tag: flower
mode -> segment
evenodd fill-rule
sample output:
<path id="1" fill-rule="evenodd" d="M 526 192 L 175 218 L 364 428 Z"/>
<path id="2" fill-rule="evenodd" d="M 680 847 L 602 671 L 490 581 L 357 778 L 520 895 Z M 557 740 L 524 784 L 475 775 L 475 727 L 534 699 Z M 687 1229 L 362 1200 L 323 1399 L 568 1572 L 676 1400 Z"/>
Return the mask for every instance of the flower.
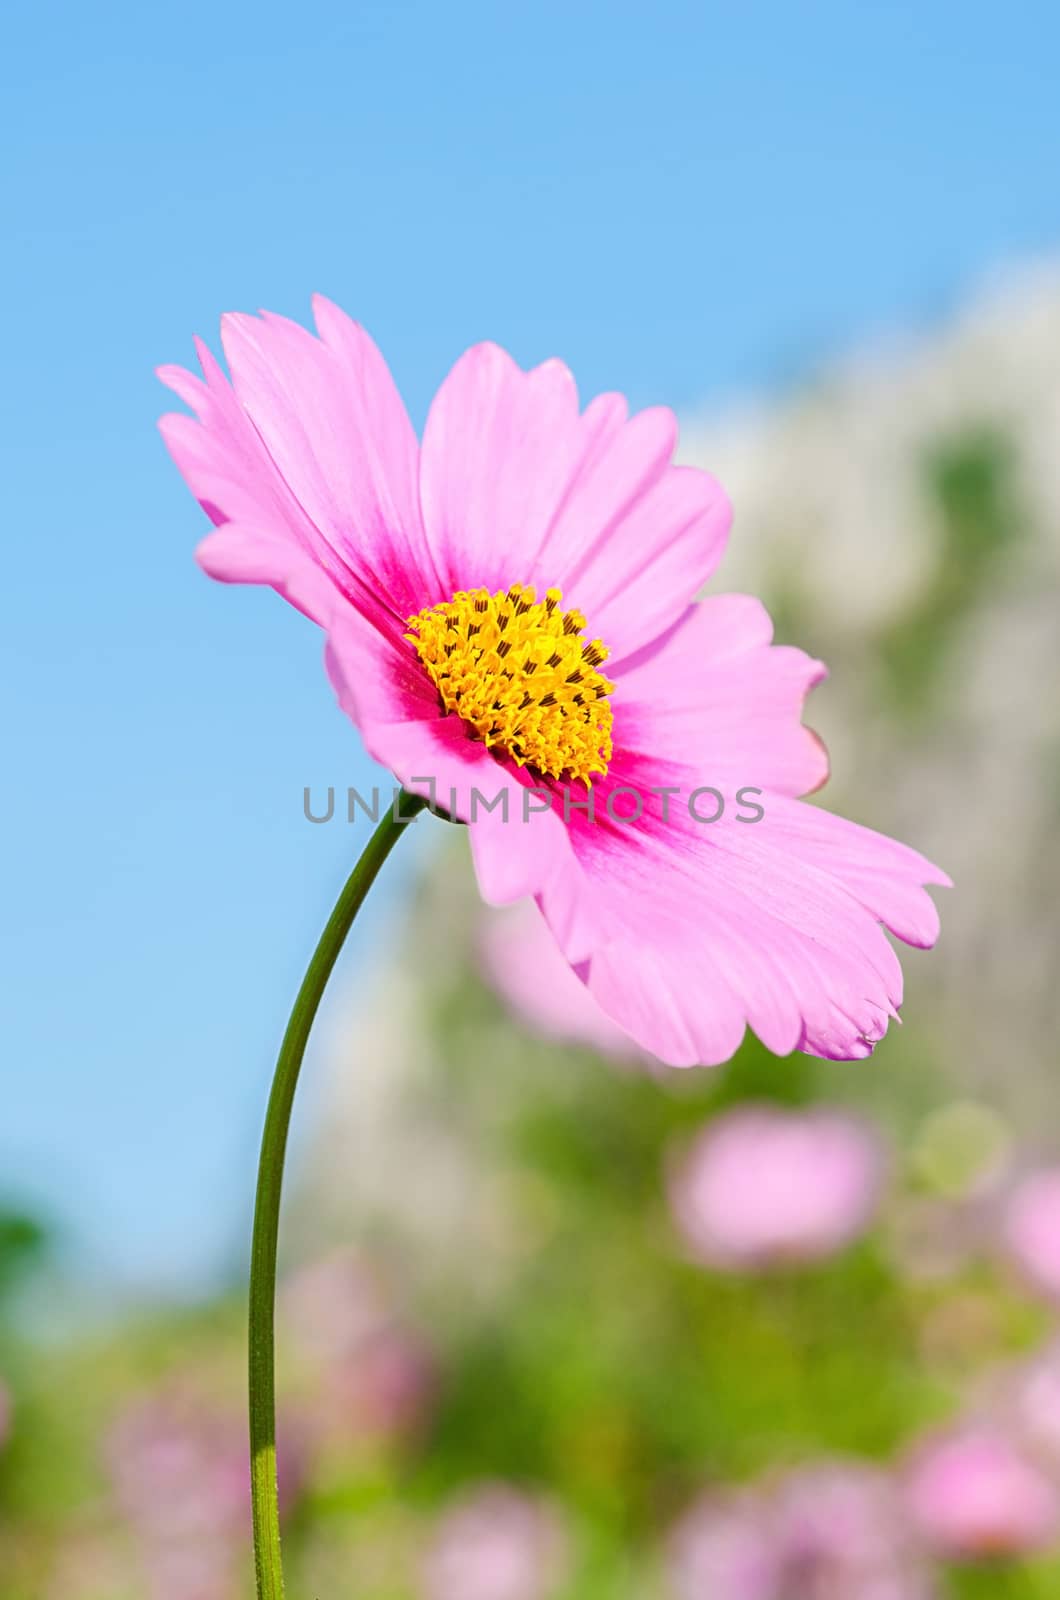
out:
<path id="1" fill-rule="evenodd" d="M 670 1537 L 669 1564 L 671 1587 L 680 1600 L 776 1600 L 782 1579 L 782 1563 L 775 1545 L 765 1505 L 749 1494 L 736 1497 L 706 1496 L 685 1513 Z"/>
<path id="2" fill-rule="evenodd" d="M 436 1364 L 428 1347 L 410 1331 L 395 1325 L 383 1330 L 333 1375 L 333 1388 L 328 1400 L 333 1410 L 346 1416 L 357 1432 L 380 1439 L 399 1439 L 414 1433 L 424 1425 L 434 1400 L 437 1386 Z"/>
<path id="3" fill-rule="evenodd" d="M 239 1552 L 250 1518 L 250 1474 L 244 1427 L 238 1414 L 219 1408 L 190 1380 L 178 1375 L 134 1399 L 119 1413 L 104 1442 L 104 1451 L 117 1507 L 136 1536 L 152 1576 L 152 1594 L 163 1600 L 198 1600 L 198 1596 L 239 1592 Z M 302 1487 L 303 1469 L 296 1429 L 283 1424 L 278 1464 L 280 1501 L 284 1509 L 297 1499 Z"/>
<path id="4" fill-rule="evenodd" d="M 567 1042 L 581 1044 L 612 1058 L 632 1057 L 639 1052 L 631 1039 L 598 1005 L 587 986 L 579 980 L 563 956 L 533 901 L 524 901 L 508 910 L 491 914 L 481 931 L 480 946 L 483 967 L 494 988 L 528 1029 Z"/>
<path id="5" fill-rule="evenodd" d="M 671 1538 L 669 1567 L 672 1591 L 682 1600 L 821 1600 L 927 1600 L 931 1593 L 892 1484 L 883 1472 L 858 1462 L 837 1460 L 805 1465 L 772 1484 L 735 1496 L 705 1496 L 685 1514 Z"/>
<path id="6" fill-rule="evenodd" d="M 804 1594 L 811 1600 L 858 1596 L 858 1600 L 927 1600 L 930 1590 L 899 1503 L 894 1484 L 883 1471 L 859 1462 L 838 1460 L 814 1464 L 793 1472 L 781 1485 L 775 1497 L 775 1537 L 782 1552 L 786 1582 L 780 1585 L 780 1594 Z"/>
<path id="7" fill-rule="evenodd" d="M 874 1135 L 858 1121 L 831 1109 L 794 1112 L 763 1106 L 746 1106 L 721 1116 L 705 1128 L 673 1166 L 669 1193 L 675 1219 L 691 1250 L 702 1261 L 722 1269 L 751 1270 L 825 1258 L 854 1239 L 868 1223 L 879 1192 L 882 1162 Z"/>
<path id="8" fill-rule="evenodd" d="M 296 1345 L 315 1365 L 334 1366 L 357 1352 L 386 1325 L 392 1313 L 382 1287 L 368 1265 L 352 1252 L 343 1251 L 311 1261 L 289 1274 L 281 1284 L 279 1296 L 281 1314 Z"/>
<path id="9" fill-rule="evenodd" d="M 200 344 L 203 380 L 172 366 L 159 374 L 196 413 L 164 417 L 161 430 L 178 466 L 215 527 L 198 549 L 203 569 L 221 581 L 269 584 L 326 630 L 328 674 L 370 753 L 411 789 L 467 823 L 480 890 L 490 904 L 534 897 L 564 955 L 604 1011 L 641 1046 L 675 1066 L 729 1058 L 749 1024 L 770 1049 L 846 1058 L 869 1055 L 901 1003 L 902 971 L 881 925 L 914 946 L 935 942 L 938 914 L 922 885 L 950 881 L 914 850 L 797 800 L 827 779 L 822 743 L 800 723 L 802 702 L 825 668 L 797 649 L 771 646 L 772 625 L 759 602 L 743 594 L 694 598 L 718 567 L 731 520 L 726 496 L 709 473 L 672 463 L 677 423 L 662 407 L 630 417 L 620 395 L 600 395 L 580 413 L 573 377 L 557 360 L 524 372 L 495 344 L 476 345 L 459 360 L 437 392 L 419 445 L 385 363 L 369 336 L 328 300 L 314 301 L 318 338 L 281 316 L 226 315 L 221 330 L 232 381 Z"/>
<path id="10" fill-rule="evenodd" d="M 1058 1530 L 1058 1500 L 1050 1479 L 1005 1433 L 986 1423 L 978 1423 L 925 1443 L 910 1466 L 906 1489 L 909 1512 L 924 1537 L 942 1554 L 956 1558 L 1011 1557 L 1029 1553 L 1052 1541 Z"/>
<path id="11" fill-rule="evenodd" d="M 216 1412 L 183 1385 L 172 1384 L 130 1403 L 117 1420 L 107 1440 L 107 1454 L 117 1500 L 127 1519 L 147 1536 L 162 1541 L 201 1542 L 242 1533 L 249 1503 L 249 1469 L 238 1416 Z"/>
<path id="12" fill-rule="evenodd" d="M 415 1433 L 426 1420 L 437 1388 L 436 1362 L 425 1340 L 401 1321 L 368 1267 L 352 1254 L 345 1253 L 319 1259 L 293 1273 L 281 1287 L 281 1310 L 296 1347 L 313 1372 L 318 1403 L 313 1413 L 317 1438 L 352 1436 L 394 1442 Z"/>
<path id="13" fill-rule="evenodd" d="M 1051 1298 L 1060 1298 L 1060 1169 L 1053 1168 L 1035 1173 L 1018 1185 L 1011 1196 L 1006 1210 L 1004 1232 L 1009 1252 L 1031 1283 Z"/>
<path id="14" fill-rule="evenodd" d="M 506 1484 L 483 1484 L 452 1506 L 440 1520 L 425 1557 L 423 1576 L 424 1600 L 545 1600 L 556 1591 L 564 1573 L 563 1538 L 555 1514 L 545 1505 Z"/>
<path id="15" fill-rule="evenodd" d="M 1055 1476 L 1060 1470 L 1060 1345 L 1055 1341 L 1035 1355 L 1017 1375 L 1013 1387 L 1012 1402 L 1016 1425 L 1028 1444 Z"/>
<path id="16" fill-rule="evenodd" d="M 223 1600 L 239 1592 L 240 1569 L 239 1550 L 249 1518 L 249 1465 L 238 1417 L 216 1411 L 182 1382 L 171 1383 L 132 1402 L 117 1419 L 105 1443 L 116 1504 L 135 1535 L 148 1580 L 147 1591 L 153 1600 L 201 1600 L 208 1596 Z"/>

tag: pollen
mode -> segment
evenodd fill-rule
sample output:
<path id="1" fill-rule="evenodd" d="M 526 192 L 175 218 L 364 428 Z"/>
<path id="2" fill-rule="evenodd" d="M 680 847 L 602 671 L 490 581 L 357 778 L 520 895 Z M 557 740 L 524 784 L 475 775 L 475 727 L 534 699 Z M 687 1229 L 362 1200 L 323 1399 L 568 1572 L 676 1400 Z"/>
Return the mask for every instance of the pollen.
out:
<path id="1" fill-rule="evenodd" d="M 450 600 L 428 608 L 407 619 L 410 639 L 439 693 L 444 711 L 458 715 L 483 744 L 546 777 L 585 781 L 606 773 L 612 754 L 612 712 L 609 697 L 615 686 L 597 670 L 610 653 L 601 640 L 586 639 L 586 618 L 577 610 L 563 610 L 561 590 L 552 587 L 539 602 L 534 587 L 519 584 L 492 594 L 485 588 L 457 592 Z"/>

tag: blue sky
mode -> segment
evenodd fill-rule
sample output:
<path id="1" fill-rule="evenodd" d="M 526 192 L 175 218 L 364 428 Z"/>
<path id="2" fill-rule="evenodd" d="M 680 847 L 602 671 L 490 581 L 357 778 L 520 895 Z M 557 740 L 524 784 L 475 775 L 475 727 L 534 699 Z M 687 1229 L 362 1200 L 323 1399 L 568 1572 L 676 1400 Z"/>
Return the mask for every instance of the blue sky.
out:
<path id="1" fill-rule="evenodd" d="M 858 336 L 935 320 L 992 266 L 1060 245 L 1058 12 L 1045 2 L 1001 10 L 984 4 L 560 5 L 537 5 L 24 6 L 6 25 L 3 301 L 6 311 L 4 730 L 4 1091 L 0 1123 L 0 1191 L 48 1214 L 81 1274 L 114 1292 L 196 1287 L 242 1262 L 256 1140 L 276 1043 L 306 956 L 362 838 L 356 828 L 311 828 L 301 818 L 302 785 L 365 780 L 368 768 L 323 679 L 314 630 L 269 593 L 210 586 L 190 560 L 202 519 L 160 446 L 153 424 L 166 405 L 152 367 L 190 357 L 194 331 L 213 339 L 221 310 L 267 306 L 304 319 L 313 289 L 327 292 L 368 325 L 385 349 L 418 423 L 445 368 L 471 340 L 496 337 L 525 362 L 564 355 L 587 395 L 605 386 L 684 409 L 748 389 L 786 385 Z M 382 937 L 407 861 L 358 934 L 363 948 Z"/>

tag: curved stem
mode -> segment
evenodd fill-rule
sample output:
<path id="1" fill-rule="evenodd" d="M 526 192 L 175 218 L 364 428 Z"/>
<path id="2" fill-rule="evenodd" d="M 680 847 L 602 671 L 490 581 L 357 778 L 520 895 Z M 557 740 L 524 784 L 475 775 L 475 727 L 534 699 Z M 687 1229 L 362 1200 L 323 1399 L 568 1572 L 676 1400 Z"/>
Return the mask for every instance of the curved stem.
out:
<path id="1" fill-rule="evenodd" d="M 282 1180 L 291 1111 L 306 1044 L 324 989 L 355 916 L 397 838 L 427 802 L 402 790 L 384 815 L 346 883 L 321 936 L 296 999 L 280 1049 L 266 1115 L 259 1162 L 251 1259 L 249 1303 L 249 1402 L 252 1510 L 258 1600 L 282 1600 L 284 1590 L 279 1531 L 275 1437 L 274 1316 L 277 1247 Z"/>

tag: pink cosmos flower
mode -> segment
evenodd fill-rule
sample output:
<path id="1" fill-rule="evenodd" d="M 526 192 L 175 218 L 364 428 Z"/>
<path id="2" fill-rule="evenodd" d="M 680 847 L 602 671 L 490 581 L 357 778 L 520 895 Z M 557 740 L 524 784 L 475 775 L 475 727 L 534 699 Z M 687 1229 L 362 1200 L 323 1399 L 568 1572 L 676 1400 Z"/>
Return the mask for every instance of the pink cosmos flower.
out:
<path id="1" fill-rule="evenodd" d="M 738 1108 L 709 1124 L 674 1166 L 669 1192 L 675 1219 L 693 1253 L 708 1264 L 729 1270 L 753 1270 L 826 1257 L 853 1240 L 867 1225 L 879 1194 L 882 1166 L 880 1150 L 871 1131 L 847 1115 L 827 1110 L 792 1112 L 763 1105 Z"/>
<path id="2" fill-rule="evenodd" d="M 564 1577 L 564 1539 L 553 1510 L 506 1484 L 487 1484 L 457 1502 L 440 1520 L 426 1555 L 423 1586 L 424 1600 L 548 1600 Z"/>
<path id="3" fill-rule="evenodd" d="M 184 1379 L 173 1379 L 130 1403 L 117 1418 L 105 1441 L 105 1454 L 117 1504 L 130 1524 L 155 1553 L 170 1545 L 224 1553 L 238 1547 L 249 1523 L 250 1479 L 244 1427 L 238 1415 L 216 1407 Z M 304 1474 L 297 1429 L 288 1422 L 281 1430 L 284 1445 L 278 1458 L 280 1498 L 284 1509 L 300 1495 Z"/>
<path id="4" fill-rule="evenodd" d="M 837 1460 L 802 1467 L 770 1487 L 729 1497 L 706 1496 L 685 1514 L 671 1538 L 669 1569 L 672 1590 L 679 1600 L 855 1600 L 928 1600 L 932 1592 L 891 1482 L 882 1472 L 862 1463 Z"/>
<path id="5" fill-rule="evenodd" d="M 436 1362 L 425 1340 L 400 1320 L 373 1274 L 356 1256 L 346 1253 L 316 1261 L 295 1271 L 281 1286 L 283 1316 L 297 1348 L 313 1370 L 320 1402 L 308 1419 L 317 1440 L 350 1435 L 384 1441 L 401 1439 L 415 1433 L 427 1419 L 437 1388 Z"/>
<path id="6" fill-rule="evenodd" d="M 283 1279 L 279 1293 L 281 1315 L 297 1349 L 319 1366 L 333 1366 L 351 1357 L 391 1321 L 392 1311 L 382 1286 L 368 1265 L 352 1252 L 342 1251 L 298 1267 Z"/>
<path id="7" fill-rule="evenodd" d="M 489 914 L 480 942 L 483 965 L 491 983 L 522 1023 L 530 1030 L 565 1042 L 581 1044 L 612 1058 L 629 1058 L 640 1054 L 629 1035 L 604 1012 L 564 958 L 534 902 L 528 900 L 502 912 Z"/>
<path id="8" fill-rule="evenodd" d="M 932 1591 L 902 1512 L 895 1486 L 883 1471 L 862 1462 L 838 1460 L 809 1465 L 794 1472 L 780 1486 L 774 1500 L 774 1537 L 783 1555 L 785 1581 L 780 1586 L 780 1595 L 803 1594 L 810 1600 L 838 1600 L 845 1595 L 862 1600 L 927 1600 Z"/>
<path id="9" fill-rule="evenodd" d="M 670 1588 L 678 1600 L 763 1600 L 777 1600 L 783 1578 L 783 1560 L 775 1542 L 766 1505 L 749 1494 L 726 1497 L 706 1496 L 687 1511 L 671 1535 L 669 1550 Z"/>
<path id="10" fill-rule="evenodd" d="M 238 1417 L 217 1412 L 184 1384 L 172 1384 L 134 1402 L 120 1415 L 105 1444 L 116 1502 L 136 1538 L 147 1579 L 146 1590 L 152 1600 L 226 1600 L 238 1593 L 241 1575 L 240 1548 L 249 1519 L 249 1465 Z"/>
<path id="11" fill-rule="evenodd" d="M 1060 1344 L 1055 1341 L 1037 1353 L 1017 1375 L 1012 1386 L 1011 1404 L 1015 1415 L 1015 1424 L 1021 1436 L 1055 1476 L 1060 1473 Z"/>
<path id="12" fill-rule="evenodd" d="M 327 672 L 370 753 L 406 785 L 467 823 L 481 893 L 493 904 L 534 896 L 565 957 L 605 1012 L 646 1050 L 675 1065 L 724 1061 L 750 1025 L 770 1049 L 846 1058 L 868 1055 L 901 1004 L 902 971 L 880 924 L 908 943 L 929 947 L 938 935 L 937 911 L 921 885 L 950 881 L 912 849 L 797 800 L 826 781 L 826 753 L 800 720 L 803 698 L 825 669 L 797 649 L 771 646 L 771 621 L 754 598 L 721 594 L 695 600 L 723 554 L 731 515 L 724 492 L 707 473 L 673 464 L 676 419 L 662 407 L 630 417 L 621 395 L 603 394 L 580 411 L 572 374 L 556 360 L 525 372 L 492 343 L 469 349 L 439 388 L 419 444 L 383 359 L 366 333 L 326 299 L 314 301 L 318 338 L 281 316 L 226 315 L 221 328 L 231 379 L 200 344 L 203 380 L 172 366 L 159 374 L 196 413 L 163 418 L 165 442 L 215 528 L 198 549 L 203 569 L 222 581 L 270 584 L 327 632 Z"/>
<path id="13" fill-rule="evenodd" d="M 907 1496 L 910 1513 L 925 1539 L 944 1555 L 959 1558 L 1017 1556 L 1032 1552 L 1055 1539 L 1060 1528 L 1060 1510 L 1055 1489 L 1047 1475 L 1005 1434 L 983 1423 L 960 1430 L 926 1444 L 912 1463 L 907 1480 Z"/>
<path id="14" fill-rule="evenodd" d="M 177 1386 L 133 1402 L 121 1415 L 107 1439 L 107 1453 L 117 1499 L 128 1520 L 144 1533 L 162 1540 L 205 1540 L 243 1532 L 249 1504 L 249 1474 L 238 1417 L 214 1413 L 200 1398 Z"/>
<path id="15" fill-rule="evenodd" d="M 1032 1175 L 1019 1184 L 1010 1198 L 1005 1219 L 1005 1238 L 1010 1253 L 1030 1282 L 1051 1298 L 1060 1299 L 1060 1169 L 1047 1169 Z"/>
<path id="16" fill-rule="evenodd" d="M 326 1376 L 327 1390 L 323 1398 L 333 1427 L 344 1424 L 358 1435 L 384 1440 L 400 1439 L 415 1433 L 427 1420 L 437 1389 L 436 1365 L 426 1345 L 409 1330 L 393 1324 L 375 1336 Z"/>

